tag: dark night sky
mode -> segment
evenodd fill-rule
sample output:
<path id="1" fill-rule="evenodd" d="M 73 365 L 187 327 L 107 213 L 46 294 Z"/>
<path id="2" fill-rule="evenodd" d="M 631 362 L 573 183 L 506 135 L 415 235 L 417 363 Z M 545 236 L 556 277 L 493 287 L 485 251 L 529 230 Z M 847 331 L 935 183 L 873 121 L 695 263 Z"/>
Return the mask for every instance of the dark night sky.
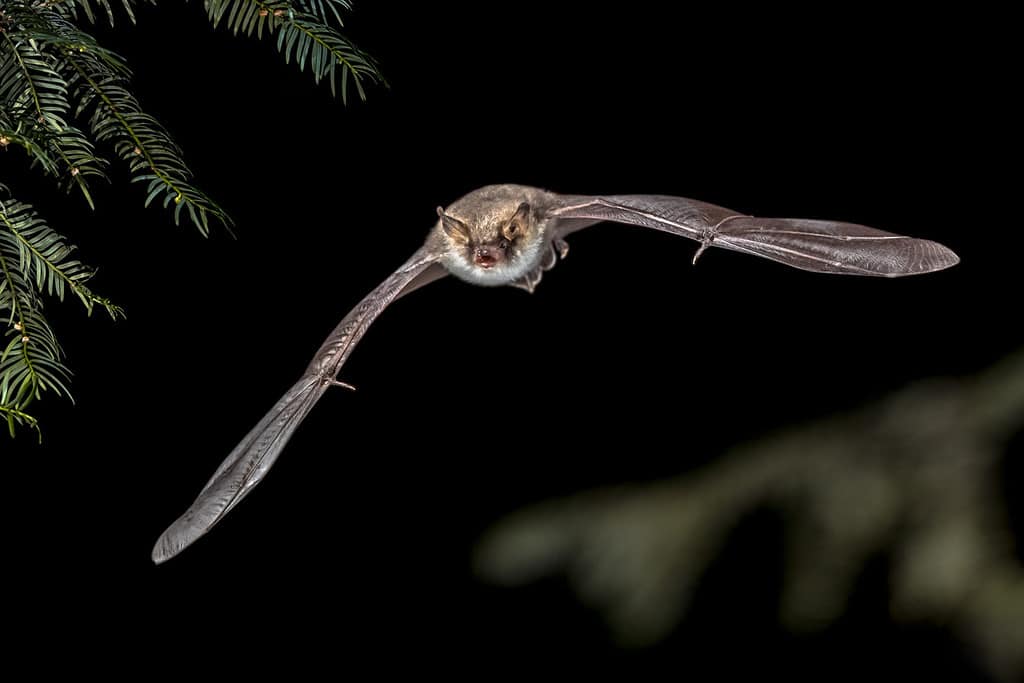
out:
<path id="1" fill-rule="evenodd" d="M 158 650 L 186 641 L 203 650 L 258 648 L 342 671 L 360 665 L 476 672 L 545 656 L 632 672 L 659 665 L 810 677 L 841 662 L 867 673 L 884 658 L 900 673 L 967 668 L 941 630 L 887 625 L 883 568 L 866 577 L 857 613 L 821 637 L 790 637 L 773 624 L 780 532 L 773 520 L 753 520 L 676 637 L 651 653 L 615 654 L 598 618 L 577 605 L 561 582 L 506 592 L 475 583 L 468 564 L 473 542 L 492 521 L 526 503 L 601 485 L 671 476 L 708 461 L 742 440 L 859 405 L 921 377 L 975 372 L 1017 346 L 1021 338 L 989 305 L 1005 285 L 992 237 L 1007 240 L 1020 226 L 992 222 L 987 198 L 1000 195 L 978 158 L 995 137 L 976 107 L 986 100 L 985 57 L 950 39 L 970 29 L 956 17 L 718 14 L 628 4 L 600 13 L 585 3 L 404 3 L 362 1 L 348 23 L 350 34 L 379 59 L 391 85 L 345 107 L 263 44 L 209 29 L 199 3 L 141 10 L 139 26 L 99 32 L 134 65 L 137 96 L 182 143 L 200 185 L 236 218 L 237 241 L 218 232 L 209 241 L 142 206 L 141 187 L 100 188 L 95 214 L 51 191 L 8 154 L 3 179 L 80 245 L 83 259 L 102 268 L 93 286 L 128 309 L 127 321 L 88 320 L 71 304 L 49 307 L 75 371 L 75 407 L 50 401 L 38 406 L 46 438 L 4 443 L 8 561 L 24 584 L 42 633 L 56 622 L 87 630 L 94 614 L 110 614 Z M 835 218 L 943 241 L 961 254 L 962 266 L 933 276 L 892 281 L 816 276 L 715 249 L 691 268 L 694 243 L 649 231 L 605 224 L 572 238 L 572 253 L 531 296 L 514 289 L 489 291 L 446 280 L 404 300 L 382 316 L 341 375 L 360 391 L 329 394 L 305 423 L 268 479 L 206 539 L 160 569 L 149 564 L 151 542 L 187 505 L 226 453 L 298 375 L 333 324 L 420 244 L 438 205 L 492 182 L 518 182 L 571 193 L 663 193 L 694 197 L 757 215 Z M 273 644 L 284 633 L 302 642 L 295 650 Z M 30 580 L 46 570 L 62 577 L 45 585 Z"/>

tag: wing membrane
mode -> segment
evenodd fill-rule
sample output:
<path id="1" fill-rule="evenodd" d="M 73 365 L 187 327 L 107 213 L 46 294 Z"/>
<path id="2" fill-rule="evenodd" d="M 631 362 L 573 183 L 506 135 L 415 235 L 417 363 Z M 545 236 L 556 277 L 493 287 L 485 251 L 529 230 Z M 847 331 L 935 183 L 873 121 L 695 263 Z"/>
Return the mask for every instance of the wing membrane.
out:
<path id="1" fill-rule="evenodd" d="M 743 217 L 721 224 L 713 241 L 713 245 L 764 257 L 795 267 L 816 272 L 891 277 L 920 274 L 948 268 L 960 261 L 955 253 L 937 242 L 894 234 L 857 224 L 801 219 L 766 219 Z"/>
<path id="2" fill-rule="evenodd" d="M 936 242 L 899 235 L 857 224 L 806 219 L 758 218 L 744 215 L 719 206 L 684 198 L 659 195 L 617 195 L 599 197 L 563 196 L 551 213 L 562 219 L 585 219 L 604 220 L 644 226 L 702 241 L 702 247 L 717 246 L 763 257 L 794 267 L 815 272 L 890 277 L 920 274 L 947 268 L 959 262 L 957 255 L 946 247 Z"/>
<path id="3" fill-rule="evenodd" d="M 247 435 L 222 463 L 187 511 L 165 530 L 154 546 L 151 559 L 158 564 L 174 556 L 210 530 L 219 521 L 258 484 L 272 466 L 298 426 L 336 378 L 341 367 L 372 322 L 394 300 L 406 292 L 436 278 L 436 258 L 425 249 L 421 249 L 392 275 L 363 299 L 339 324 L 321 346 L 303 375 Z"/>

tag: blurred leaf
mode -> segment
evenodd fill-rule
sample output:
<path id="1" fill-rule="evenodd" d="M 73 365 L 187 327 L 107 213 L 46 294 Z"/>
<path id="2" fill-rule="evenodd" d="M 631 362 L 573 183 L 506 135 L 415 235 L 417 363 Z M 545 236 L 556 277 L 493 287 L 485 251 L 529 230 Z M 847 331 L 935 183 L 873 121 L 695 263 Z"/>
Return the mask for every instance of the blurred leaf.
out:
<path id="1" fill-rule="evenodd" d="M 1001 448 L 1024 420 L 1024 356 L 1023 352 L 978 377 L 960 382 L 935 380 L 912 386 L 856 413 L 822 421 L 738 448 L 698 473 L 662 483 L 590 492 L 526 508 L 497 523 L 480 541 L 475 561 L 480 576 L 501 584 L 516 585 L 565 571 L 583 601 L 603 611 L 612 630 L 625 645 L 645 645 L 664 637 L 682 620 L 695 586 L 742 517 L 765 505 L 784 511 L 787 522 L 787 567 L 781 603 L 783 623 L 795 630 L 820 629 L 842 616 L 856 581 L 871 558 L 885 552 L 891 559 L 892 614 L 899 620 L 949 624 L 999 680 L 1016 681 L 1024 674 L 1024 574 L 1016 558 L 996 479 Z"/>

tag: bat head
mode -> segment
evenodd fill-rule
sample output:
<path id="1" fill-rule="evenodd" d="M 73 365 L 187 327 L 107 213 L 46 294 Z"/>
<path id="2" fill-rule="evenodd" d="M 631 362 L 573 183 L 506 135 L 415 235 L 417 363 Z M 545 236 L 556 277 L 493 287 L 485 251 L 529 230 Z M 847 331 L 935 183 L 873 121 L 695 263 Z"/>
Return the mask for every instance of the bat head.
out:
<path id="1" fill-rule="evenodd" d="M 519 204 L 510 216 L 490 215 L 476 221 L 465 221 L 445 213 L 440 206 L 437 210 L 443 231 L 451 242 L 454 249 L 462 251 L 463 258 L 474 267 L 485 271 L 502 267 L 516 259 L 523 246 L 522 241 L 529 229 L 531 217 L 529 204 L 524 201 Z"/>
<path id="2" fill-rule="evenodd" d="M 507 284 L 520 278 L 535 267 L 543 240 L 543 228 L 535 210 L 525 196 L 505 192 L 503 196 L 476 196 L 474 192 L 450 207 L 448 212 L 438 206 L 439 228 L 447 248 L 444 263 L 454 275 L 476 284 L 493 285 Z"/>

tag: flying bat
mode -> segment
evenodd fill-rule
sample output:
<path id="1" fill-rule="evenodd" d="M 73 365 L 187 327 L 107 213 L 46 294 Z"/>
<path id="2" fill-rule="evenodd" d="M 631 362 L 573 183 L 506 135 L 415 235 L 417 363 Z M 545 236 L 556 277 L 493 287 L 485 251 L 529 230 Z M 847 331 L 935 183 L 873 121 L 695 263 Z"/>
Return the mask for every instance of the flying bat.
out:
<path id="1" fill-rule="evenodd" d="M 304 373 L 221 464 L 189 509 L 159 537 L 151 556 L 158 565 L 179 553 L 211 529 L 263 479 L 300 423 L 330 386 L 350 387 L 338 379 L 339 371 L 369 326 L 390 303 L 408 293 L 449 273 L 472 284 L 487 286 L 512 285 L 532 292 L 546 272 L 568 253 L 567 235 L 602 221 L 644 226 L 699 241 L 694 261 L 712 245 L 762 257 L 804 270 L 822 273 L 888 277 L 922 274 L 947 268 L 959 262 L 957 254 L 937 242 L 898 235 L 862 225 L 821 220 L 757 218 L 711 204 L 679 197 L 652 195 L 622 195 L 600 196 L 562 195 L 527 186 L 506 184 L 483 187 L 466 195 L 446 208 L 437 208 L 438 220 L 421 248 L 344 317 L 316 353 Z"/>

